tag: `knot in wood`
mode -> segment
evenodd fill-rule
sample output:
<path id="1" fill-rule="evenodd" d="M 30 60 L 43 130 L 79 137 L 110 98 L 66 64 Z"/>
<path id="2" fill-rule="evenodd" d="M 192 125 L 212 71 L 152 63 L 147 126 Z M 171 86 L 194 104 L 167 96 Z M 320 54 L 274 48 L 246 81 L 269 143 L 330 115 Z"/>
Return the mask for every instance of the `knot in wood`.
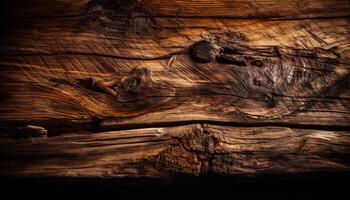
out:
<path id="1" fill-rule="evenodd" d="M 156 21 L 149 10 L 145 7 L 138 1 L 134 0 L 90 0 L 88 3 L 81 7 L 80 12 L 82 16 L 81 20 L 85 23 L 91 24 L 97 28 L 106 28 L 106 30 L 120 29 L 124 28 L 128 29 L 126 31 L 144 32 L 157 29 Z M 120 16 L 122 16 L 125 20 L 120 23 Z"/>
<path id="2" fill-rule="evenodd" d="M 147 68 L 139 68 L 133 70 L 133 74 L 130 76 L 123 79 L 122 80 L 119 85 L 122 88 L 127 92 L 131 94 L 134 94 L 142 92 L 145 89 L 150 87 L 151 85 L 151 70 L 150 70 Z"/>
<path id="3" fill-rule="evenodd" d="M 134 8 L 133 9 L 128 15 L 126 19 L 126 23 L 132 31 L 146 31 L 151 30 L 156 27 L 156 23 L 150 11 L 145 8 L 141 6 L 138 6 Z"/>
<path id="4" fill-rule="evenodd" d="M 206 63 L 214 61 L 219 53 L 219 51 L 217 47 L 211 42 L 206 40 L 202 40 L 195 43 L 191 46 L 190 45 L 189 51 L 191 58 L 195 61 L 203 63 Z"/>
<path id="5" fill-rule="evenodd" d="M 92 25 L 102 27 L 112 27 L 113 25 L 112 15 L 114 7 L 115 7 L 113 1 L 101 0 L 93 0 L 91 1 L 90 1 L 81 8 L 80 11 L 82 16 L 81 20 L 86 23 L 90 23 Z"/>
<path id="6" fill-rule="evenodd" d="M 162 169 L 169 171 L 173 173 L 177 173 L 195 175 L 207 174 L 212 172 L 211 168 L 213 159 L 217 157 L 221 157 L 227 153 L 221 146 L 220 143 L 221 139 L 217 135 L 212 133 L 207 130 L 200 128 L 194 128 L 189 132 L 184 134 L 179 137 L 174 137 L 172 144 L 167 150 L 161 152 L 157 160 L 157 165 Z"/>
<path id="7" fill-rule="evenodd" d="M 184 148 L 188 151 L 199 153 L 211 154 L 215 153 L 215 147 L 218 143 L 218 138 L 213 134 L 206 130 L 196 128 L 189 134 L 184 135 L 181 140 L 182 143 Z"/>

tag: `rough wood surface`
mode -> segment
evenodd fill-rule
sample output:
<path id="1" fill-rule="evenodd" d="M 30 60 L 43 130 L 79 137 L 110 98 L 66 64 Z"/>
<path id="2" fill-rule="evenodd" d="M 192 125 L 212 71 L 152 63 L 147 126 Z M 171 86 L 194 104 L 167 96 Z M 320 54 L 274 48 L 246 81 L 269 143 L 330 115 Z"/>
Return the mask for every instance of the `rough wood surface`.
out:
<path id="1" fill-rule="evenodd" d="M 283 174 L 287 173 L 300 174 L 316 171 L 320 172 L 329 171 L 350 171 L 349 159 L 350 153 L 350 137 L 349 132 L 335 132 L 271 127 L 257 128 L 244 128 L 216 126 L 203 124 L 165 128 L 154 128 L 123 131 L 115 131 L 91 134 L 79 134 L 47 138 L 25 139 L 20 141 L 9 139 L 0 141 L 1 149 L 0 176 L 19 176 L 28 177 L 32 176 L 51 177 L 149 177 L 161 179 L 180 174 L 195 175 L 221 174 L 230 175 L 252 176 L 264 174 Z"/>
<path id="2" fill-rule="evenodd" d="M 125 34 L 117 31 L 74 33 L 74 26 L 69 24 L 62 25 L 62 32 L 53 28 L 41 33 L 26 30 L 16 29 L 17 34 L 30 35 L 30 38 L 14 35 L 6 37 L 5 44 L 1 46 L 2 83 L 1 92 L 4 96 L 1 108 L 1 121 L 11 124 L 9 121 L 32 123 L 44 126 L 51 126 L 47 119 L 58 119 L 70 126 L 93 128 L 115 124 L 117 126 L 159 123 L 169 123 L 181 121 L 213 121 L 245 123 L 269 123 L 342 126 L 347 126 L 349 121 L 349 84 L 348 35 L 342 32 L 350 27 L 346 20 L 341 20 L 276 22 L 209 20 L 199 21 L 214 26 L 240 27 L 238 29 L 212 30 L 208 27 L 185 28 L 188 21 L 180 21 L 177 27 L 165 19 L 163 27 L 169 23 L 174 28 L 162 30 L 156 34 L 151 33 L 141 36 L 136 32 Z M 211 40 L 220 50 L 217 61 L 205 63 L 194 61 L 189 54 L 189 47 L 200 40 Z M 117 96 L 96 90 L 87 84 L 90 77 L 99 81 L 115 82 Z M 313 33 L 304 29 L 285 35 L 285 27 L 311 27 Z M 269 29 L 259 28 L 259 33 L 251 31 L 255 27 L 269 27 Z M 262 66 L 256 66 L 255 60 L 262 61 Z M 141 82 L 132 82 L 140 77 L 144 77 Z M 47 23 L 40 20 L 39 26 Z M 314 36 L 324 34 L 323 38 Z M 306 42 L 304 49 L 300 46 Z M 52 127 L 53 132 L 57 127 Z"/>
<path id="3" fill-rule="evenodd" d="M 201 18 L 205 17 L 218 18 L 257 18 L 261 19 L 272 18 L 288 19 L 301 18 L 349 17 L 349 11 L 350 7 L 349 0 L 309 0 L 305 1 L 295 0 L 286 0 L 282 1 L 276 0 L 217 0 L 213 1 L 207 0 L 178 0 L 176 1 L 170 0 L 92 0 L 90 4 L 107 4 L 112 5 L 116 8 L 127 11 L 135 6 L 141 5 L 146 7 L 151 11 L 154 16 L 161 17 L 172 17 Z M 1 14 L 5 16 L 10 16 L 13 18 L 24 18 L 67 17 L 76 16 L 81 7 L 89 3 L 89 0 L 48 0 L 44 1 L 40 0 L 2 0 L 0 8 L 4 8 Z"/>
<path id="4" fill-rule="evenodd" d="M 273 1 L 157 1 L 123 1 L 93 0 L 7 1 L 1 1 L 0 40 L 0 123 L 1 175 L 26 176 L 54 176 L 111 177 L 134 176 L 166 177 L 176 174 L 202 175 L 209 173 L 235 175 L 239 174 L 298 173 L 324 171 L 349 171 L 350 89 L 350 40 L 349 1 L 333 1 L 329 0 L 309 1 Z"/>

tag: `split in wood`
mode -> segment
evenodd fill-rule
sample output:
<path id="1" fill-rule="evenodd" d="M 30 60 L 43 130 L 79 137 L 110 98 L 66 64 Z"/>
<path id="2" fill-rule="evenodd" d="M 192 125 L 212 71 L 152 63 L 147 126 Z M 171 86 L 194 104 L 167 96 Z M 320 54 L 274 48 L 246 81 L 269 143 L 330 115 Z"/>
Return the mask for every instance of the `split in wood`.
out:
<path id="1" fill-rule="evenodd" d="M 37 137 L 47 137 L 47 135 L 48 131 L 44 128 L 40 126 L 28 125 L 26 126 L 18 127 L 19 133 L 17 136 L 22 138 Z"/>

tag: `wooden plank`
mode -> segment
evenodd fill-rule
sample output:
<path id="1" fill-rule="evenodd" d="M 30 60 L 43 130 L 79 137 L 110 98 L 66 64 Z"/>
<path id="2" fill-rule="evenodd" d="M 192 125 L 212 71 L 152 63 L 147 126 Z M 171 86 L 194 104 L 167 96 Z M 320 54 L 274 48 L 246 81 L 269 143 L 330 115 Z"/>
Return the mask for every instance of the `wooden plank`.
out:
<path id="1" fill-rule="evenodd" d="M 289 1 L 261 0 L 254 1 L 220 0 L 159 1 L 57 0 L 42 1 L 36 0 L 5 0 L 0 3 L 0 148 L 0 176 L 19 177 L 135 177 L 166 178 L 182 175 L 201 176 L 215 174 L 251 176 L 281 174 L 292 174 L 303 175 L 309 172 L 349 172 L 350 72 L 349 14 L 350 4 L 348 0 Z"/>
<path id="2" fill-rule="evenodd" d="M 136 0 L 106 0 L 78 0 L 74 1 L 68 0 L 48 0 L 44 1 L 38 0 L 3 0 L 0 5 L 2 9 L 2 15 L 13 18 L 28 18 L 63 17 L 78 15 L 83 6 L 93 7 L 101 5 L 113 9 L 115 15 L 123 15 L 133 8 L 142 6 L 148 9 L 154 16 L 163 17 L 208 18 L 262 18 L 280 18 L 278 19 L 305 18 L 349 17 L 350 4 L 349 0 L 316 0 L 318 1 L 310 0 L 306 1 L 290 0 L 281 1 L 277 0 L 220 0 L 213 1 L 205 0 L 183 0 L 179 1 L 165 0 L 161 1 L 157 0 L 138 1 Z"/>
<path id="3" fill-rule="evenodd" d="M 117 131 L 89 134 L 78 134 L 45 138 L 36 138 L 20 140 L 0 140 L 0 158 L 0 176 L 33 177 L 102 177 L 106 178 L 117 177 L 147 177 L 162 179 L 183 174 L 198 176 L 212 174 L 239 175 L 244 176 L 256 176 L 266 174 L 296 174 L 300 175 L 310 172 L 349 172 L 350 168 L 349 160 L 350 150 L 350 132 L 328 131 L 267 127 L 244 128 L 201 124 L 193 125 L 174 127 L 141 129 L 122 131 Z"/>
<path id="4" fill-rule="evenodd" d="M 164 1 L 151 0 L 147 1 L 141 1 L 141 5 L 142 5 L 148 8 L 157 15 L 194 18 L 192 17 L 220 17 L 243 18 L 303 18 L 326 17 L 348 16 L 349 14 L 350 3 L 348 0 L 338 1 L 329 0 L 307 1 L 287 0 L 283 1 L 275 0 L 267 0 L 269 1 L 261 0 L 220 0 L 216 1 L 204 0 L 186 0 L 174 1 L 168 0 Z"/>
<path id="5" fill-rule="evenodd" d="M 102 129 L 149 126 L 153 124 L 164 125 L 179 123 L 201 122 L 261 125 L 304 126 L 346 128 L 349 124 L 350 117 L 349 112 L 349 35 L 343 33 L 350 27 L 347 19 L 330 20 L 267 21 L 245 20 L 236 21 L 228 20 L 185 20 L 163 19 L 157 20 L 157 30 L 137 30 L 121 21 L 112 21 L 121 29 L 102 27 L 98 24 L 91 23 L 80 25 L 77 18 L 71 20 L 56 20 L 53 24 L 48 20 L 32 20 L 30 29 L 21 27 L 22 23 L 15 25 L 16 34 L 7 34 L 1 42 L 0 54 L 2 97 L 0 119 L 5 128 L 29 125 L 40 125 L 52 133 L 82 129 Z M 212 62 L 206 63 L 199 62 L 190 55 L 190 46 L 201 40 L 211 41 L 218 51 L 218 55 Z M 100 81 L 114 82 L 116 97 L 92 87 L 87 84 L 90 78 Z M 40 27 L 46 30 L 41 32 L 32 31 Z M 263 66 L 257 66 L 255 61 L 261 61 Z M 189 24 L 196 24 L 195 28 Z"/>

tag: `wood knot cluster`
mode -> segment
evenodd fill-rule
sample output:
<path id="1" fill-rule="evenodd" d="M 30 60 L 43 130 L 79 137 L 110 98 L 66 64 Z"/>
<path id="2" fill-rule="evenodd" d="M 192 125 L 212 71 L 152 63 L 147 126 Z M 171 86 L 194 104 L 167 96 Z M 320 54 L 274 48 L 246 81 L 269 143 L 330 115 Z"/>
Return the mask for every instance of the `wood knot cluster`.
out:
<path id="1" fill-rule="evenodd" d="M 205 63 L 214 62 L 225 64 L 232 64 L 240 66 L 249 66 L 247 65 L 258 67 L 263 67 L 264 63 L 261 59 L 253 58 L 247 55 L 245 55 L 250 49 L 247 47 L 238 43 L 231 43 L 227 44 L 223 42 L 221 37 L 216 37 L 212 40 L 204 40 L 198 41 L 192 44 L 189 48 L 189 53 L 193 61 L 201 63 Z M 239 33 L 235 33 L 234 36 L 238 37 L 237 34 Z M 218 41 L 219 45 L 214 41 Z M 243 33 L 241 37 L 244 37 Z"/>
<path id="2" fill-rule="evenodd" d="M 284 113 L 300 112 L 295 110 L 301 110 L 312 105 L 312 102 L 308 103 L 294 99 L 287 99 L 294 95 L 315 97 L 325 92 L 317 89 L 319 85 L 326 85 L 331 83 L 336 77 L 334 70 L 334 65 L 323 59 L 316 56 L 313 50 L 308 51 L 304 50 L 289 48 L 281 48 L 276 46 L 268 47 L 254 47 L 238 42 L 231 42 L 214 38 L 211 40 L 202 40 L 194 43 L 189 48 L 189 53 L 193 61 L 199 63 L 207 63 L 212 68 L 200 68 L 208 74 L 214 74 L 221 79 L 217 81 L 226 84 L 228 89 L 225 93 L 235 94 L 248 99 L 258 99 L 253 105 L 250 100 L 225 100 L 225 105 L 238 105 L 242 108 L 263 108 L 267 110 L 266 114 L 270 115 L 281 114 L 280 108 L 286 108 Z M 223 73 L 211 69 L 220 65 Z M 218 92 L 222 88 L 212 89 L 213 94 Z M 209 93 L 207 87 L 202 93 Z"/>
<path id="3" fill-rule="evenodd" d="M 137 68 L 133 70 L 132 71 L 130 76 L 121 77 L 123 78 L 107 81 L 98 81 L 92 78 L 89 78 L 90 86 L 94 91 L 104 92 L 105 93 L 114 96 L 118 96 L 128 94 L 139 94 L 143 92 L 147 89 L 151 87 L 152 82 L 151 81 L 151 77 L 152 73 L 150 69 L 146 68 Z"/>
<path id="4" fill-rule="evenodd" d="M 106 28 L 111 30 L 126 29 L 130 31 L 138 32 L 142 32 L 152 30 L 157 27 L 154 19 L 152 16 L 151 12 L 137 1 L 115 0 L 91 0 L 85 5 L 81 8 L 82 22 L 95 26 L 102 28 Z"/>
<path id="5" fill-rule="evenodd" d="M 221 146 L 221 142 L 222 138 L 218 135 L 213 133 L 208 130 L 201 128 L 197 127 L 186 133 L 178 137 L 174 136 L 168 149 L 160 153 L 157 160 L 157 164 L 160 169 L 165 170 L 171 173 L 175 173 L 193 175 L 202 175 L 212 173 L 216 173 L 217 171 L 214 166 L 217 159 L 228 154 L 228 152 Z M 228 158 L 229 160 L 233 158 Z"/>
<path id="6" fill-rule="evenodd" d="M 136 68 L 128 72 L 120 73 L 111 75 L 107 80 L 101 80 L 89 79 L 90 85 L 83 83 L 89 81 L 80 81 L 80 85 L 87 89 L 91 96 L 92 96 L 100 101 L 107 101 L 112 103 L 114 107 L 118 109 L 118 111 L 123 111 L 135 114 L 136 113 L 145 113 L 153 111 L 159 111 L 159 109 L 174 107 L 182 103 L 181 101 L 174 103 L 174 98 L 176 95 L 176 88 L 172 87 L 172 86 L 153 79 L 153 72 L 148 68 L 142 67 L 140 68 Z"/>

